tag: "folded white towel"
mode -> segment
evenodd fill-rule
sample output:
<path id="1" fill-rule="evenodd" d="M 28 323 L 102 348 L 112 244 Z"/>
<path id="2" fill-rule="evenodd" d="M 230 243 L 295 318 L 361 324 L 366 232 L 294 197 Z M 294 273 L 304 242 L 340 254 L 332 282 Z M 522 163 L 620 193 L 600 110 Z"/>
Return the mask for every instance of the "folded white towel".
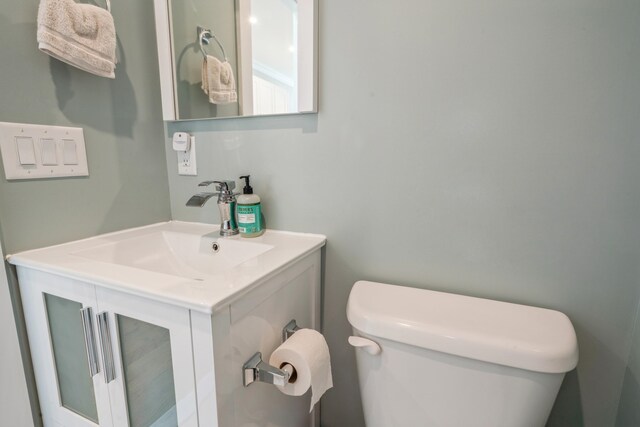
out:
<path id="1" fill-rule="evenodd" d="M 102 77 L 115 78 L 114 72 L 116 61 L 116 38 L 115 27 L 112 15 L 106 10 L 94 5 L 76 3 L 72 0 L 41 0 L 38 13 L 37 41 L 39 49 L 55 58 L 88 72 Z"/>
<path id="2" fill-rule="evenodd" d="M 209 102 L 215 104 L 223 104 L 237 102 L 237 95 L 233 70 L 230 63 L 226 61 L 222 62 L 215 57 L 207 55 L 202 64 L 202 89 L 209 97 Z"/>

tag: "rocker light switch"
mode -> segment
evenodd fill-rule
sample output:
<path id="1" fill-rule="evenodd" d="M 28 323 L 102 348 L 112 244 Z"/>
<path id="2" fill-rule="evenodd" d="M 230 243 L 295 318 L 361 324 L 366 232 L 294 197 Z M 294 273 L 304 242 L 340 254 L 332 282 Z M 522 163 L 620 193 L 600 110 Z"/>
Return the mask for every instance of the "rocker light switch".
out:
<path id="1" fill-rule="evenodd" d="M 51 139 L 40 139 L 42 154 L 41 152 L 42 162 L 43 165 L 57 165 L 58 163 L 56 149 L 56 144 L 55 140 Z"/>
<path id="2" fill-rule="evenodd" d="M 17 146 L 19 161 L 21 165 L 35 165 L 36 163 L 33 141 L 32 137 L 17 137 L 15 138 Z"/>
<path id="3" fill-rule="evenodd" d="M 63 142 L 63 163 L 66 165 L 74 165 L 78 164 L 78 158 L 76 148 L 76 143 L 74 140 L 64 139 Z"/>

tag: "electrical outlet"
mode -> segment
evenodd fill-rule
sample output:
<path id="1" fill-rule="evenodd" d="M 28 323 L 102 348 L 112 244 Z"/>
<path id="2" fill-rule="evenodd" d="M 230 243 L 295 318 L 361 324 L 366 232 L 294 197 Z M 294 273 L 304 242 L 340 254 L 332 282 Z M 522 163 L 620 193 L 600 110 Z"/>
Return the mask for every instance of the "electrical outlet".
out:
<path id="1" fill-rule="evenodd" d="M 190 147 L 188 151 L 177 151 L 178 167 L 178 175 L 190 175 L 194 176 L 197 175 L 196 160 L 196 151 L 195 136 L 191 136 Z"/>

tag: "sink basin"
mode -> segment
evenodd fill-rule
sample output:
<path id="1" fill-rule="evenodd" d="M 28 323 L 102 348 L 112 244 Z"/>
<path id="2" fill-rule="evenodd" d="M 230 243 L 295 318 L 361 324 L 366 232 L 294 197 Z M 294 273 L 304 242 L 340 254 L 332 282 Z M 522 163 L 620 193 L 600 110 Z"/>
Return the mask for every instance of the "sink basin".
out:
<path id="1" fill-rule="evenodd" d="M 171 221 L 107 234 L 50 247 L 22 252 L 8 257 L 9 263 L 119 290 L 203 312 L 210 313 L 230 302 L 307 256 L 315 252 L 325 244 L 326 238 L 321 235 L 268 230 L 261 236 L 249 239 L 238 236 L 220 237 L 218 225 Z"/>
<path id="2" fill-rule="evenodd" d="M 272 245 L 252 242 L 242 238 L 220 238 L 215 232 L 210 235 L 203 235 L 183 232 L 167 231 L 160 231 L 100 245 L 96 247 L 71 253 L 73 255 L 97 261 L 132 267 L 154 272 L 178 276 L 189 279 L 203 280 L 208 276 L 224 273 L 249 260 L 272 249 Z"/>

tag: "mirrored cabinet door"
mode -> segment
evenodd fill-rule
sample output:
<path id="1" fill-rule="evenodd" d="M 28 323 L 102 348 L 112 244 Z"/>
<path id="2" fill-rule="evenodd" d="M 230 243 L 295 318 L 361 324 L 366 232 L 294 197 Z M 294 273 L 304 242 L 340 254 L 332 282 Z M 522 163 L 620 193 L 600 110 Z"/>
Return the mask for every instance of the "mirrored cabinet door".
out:
<path id="1" fill-rule="evenodd" d="M 213 2 L 208 0 L 154 0 L 163 116 L 165 120 L 194 120 L 317 112 L 317 74 L 318 52 L 317 46 L 318 0 L 225 0 Z"/>
<path id="2" fill-rule="evenodd" d="M 101 372 L 98 343 L 96 342 L 97 332 L 94 316 L 96 305 L 94 287 L 72 283 L 64 287 L 58 287 L 53 283 L 41 283 L 21 289 L 23 301 L 29 301 L 25 306 L 25 315 L 40 397 L 44 424 L 49 425 L 62 425 L 70 427 L 101 426 L 112 426 L 111 415 L 107 388 Z"/>
<path id="3" fill-rule="evenodd" d="M 112 353 L 114 373 L 106 376 L 110 379 L 108 386 L 111 399 L 115 426 L 154 427 L 198 426 L 194 379 L 189 310 L 114 292 L 106 289 L 97 289 L 100 312 L 97 317 L 105 319 L 100 327 L 102 339 L 106 336 L 110 337 L 111 349 L 103 344 L 103 351 Z M 104 359 L 110 359 L 108 353 Z"/>

